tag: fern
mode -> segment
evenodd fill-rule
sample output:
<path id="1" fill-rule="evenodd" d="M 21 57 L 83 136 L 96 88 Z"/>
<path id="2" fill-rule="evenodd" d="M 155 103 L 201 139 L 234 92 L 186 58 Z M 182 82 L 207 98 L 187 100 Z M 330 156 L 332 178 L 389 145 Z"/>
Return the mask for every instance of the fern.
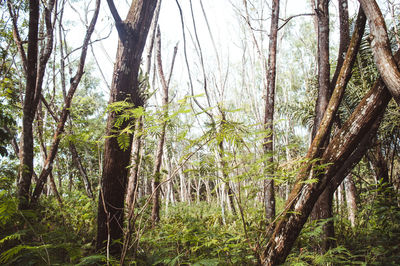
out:
<path id="1" fill-rule="evenodd" d="M 12 240 L 19 240 L 23 234 L 22 235 L 20 230 L 19 232 L 17 232 L 13 234 L 7 236 L 0 240 L 0 246 L 6 242 Z"/>
<path id="2" fill-rule="evenodd" d="M 130 135 L 126 133 L 122 133 L 117 136 L 117 141 L 120 148 L 121 149 L 124 151 L 126 151 L 128 148 L 130 144 Z"/>
<path id="3" fill-rule="evenodd" d="M 52 247 L 52 245 L 50 244 L 44 244 L 46 245 L 35 246 L 23 245 L 19 245 L 7 250 L 0 255 L 0 263 L 4 263 L 8 262 L 22 251 L 25 250 L 29 250 L 38 251 Z"/>

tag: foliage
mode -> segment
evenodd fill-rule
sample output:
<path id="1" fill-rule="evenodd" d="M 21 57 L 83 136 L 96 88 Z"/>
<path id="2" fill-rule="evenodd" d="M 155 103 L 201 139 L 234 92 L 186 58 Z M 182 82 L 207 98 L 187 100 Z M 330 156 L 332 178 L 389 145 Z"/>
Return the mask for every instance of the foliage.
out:
<path id="1" fill-rule="evenodd" d="M 1 197 L 0 208 L 1 212 L 0 221 L 0 227 L 2 231 L 0 235 L 0 260 L 3 265 L 52 265 L 62 263 L 74 264 L 77 262 L 92 250 L 91 245 L 94 235 L 94 230 L 93 226 L 95 217 L 94 215 L 96 206 L 95 203 L 80 192 L 69 195 L 61 209 L 55 199 L 51 197 L 41 201 L 43 205 L 38 207 L 35 211 L 18 211 L 16 203 L 11 204 Z M 4 210 L 6 206 L 8 208 L 7 217 Z M 15 206 L 11 209 L 8 207 Z"/>
<path id="2" fill-rule="evenodd" d="M 140 252 L 138 255 L 138 263 L 149 265 L 161 264 L 176 265 L 188 264 L 195 265 L 222 265 L 255 264 L 256 260 L 248 245 L 240 223 L 235 217 L 230 217 L 229 225 L 222 226 L 222 218 L 217 206 L 213 204 L 201 203 L 191 206 L 187 206 L 184 204 L 178 204 L 169 210 L 168 216 L 164 216 L 158 228 L 145 233 L 140 242 Z"/>

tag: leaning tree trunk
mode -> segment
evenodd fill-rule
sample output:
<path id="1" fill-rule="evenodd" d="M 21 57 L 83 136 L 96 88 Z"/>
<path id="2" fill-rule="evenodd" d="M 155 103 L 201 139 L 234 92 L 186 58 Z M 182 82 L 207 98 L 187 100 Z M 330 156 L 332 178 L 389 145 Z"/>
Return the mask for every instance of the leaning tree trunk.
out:
<path id="1" fill-rule="evenodd" d="M 123 233 L 122 227 L 124 223 L 124 199 L 126 190 L 128 170 L 133 134 L 128 134 L 129 144 L 125 150 L 120 148 L 116 137 L 111 137 L 116 131 L 127 126 L 130 123 L 134 123 L 134 121 L 126 121 L 119 127 L 114 126 L 118 115 L 114 112 L 110 112 L 107 121 L 106 135 L 111 136 L 105 139 L 104 162 L 99 195 L 97 225 L 97 241 L 96 246 L 97 250 L 107 247 L 107 252 L 111 252 L 114 255 L 119 255 L 122 246 L 114 240 L 122 239 Z M 143 105 L 143 100 L 140 92 L 138 76 L 142 53 L 146 42 L 147 36 L 152 19 L 157 0 L 137 0 L 132 2 L 126 20 L 122 21 L 112 0 L 107 1 L 114 19 L 119 37 L 119 41 L 112 83 L 109 103 L 128 100 L 136 107 Z"/>
<path id="2" fill-rule="evenodd" d="M 272 235 L 262 256 L 262 261 L 268 265 L 276 265 L 284 262 L 309 215 L 318 197 L 326 187 L 329 181 L 338 186 L 352 168 L 362 157 L 370 144 L 370 138 L 376 133 L 382 118 L 384 112 L 391 98 L 391 95 L 380 77 L 370 91 L 365 95 L 363 99 L 338 133 L 331 141 L 321 158 L 321 162 L 325 164 L 329 163 L 320 176 L 317 183 L 302 185 L 298 182 L 290 196 L 283 214 Z M 309 171 L 308 167 L 299 174 L 299 181 L 304 180 L 307 176 Z M 396 62 L 400 61 L 400 52 L 396 56 Z M 324 115 L 323 123 L 326 117 Z"/>
<path id="3" fill-rule="evenodd" d="M 267 80 L 267 88 L 265 102 L 264 127 L 268 134 L 265 138 L 263 147 L 265 156 L 268 157 L 268 162 L 266 172 L 268 179 L 264 180 L 264 199 L 266 220 L 270 221 L 273 220 L 275 216 L 275 204 L 274 181 L 274 166 L 273 153 L 274 125 L 273 127 L 274 119 L 275 90 L 276 74 L 276 65 L 277 43 L 278 26 L 279 16 L 279 0 L 273 0 L 272 5 L 272 12 L 269 45 L 269 50 Z"/>
<path id="4" fill-rule="evenodd" d="M 289 253 L 294 242 L 307 219 L 315 203 L 319 196 L 326 187 L 326 183 L 316 192 L 315 188 L 319 183 L 304 185 L 304 181 L 310 177 L 310 172 L 312 168 L 312 161 L 323 156 L 321 149 L 324 144 L 344 93 L 344 90 L 350 78 L 352 69 L 364 30 L 365 21 L 365 17 L 361 9 L 360 9 L 356 24 L 355 30 L 347 52 L 345 61 L 340 72 L 335 88 L 318 130 L 306 156 L 306 160 L 311 162 L 306 162 L 298 174 L 297 181 L 286 204 L 286 207 L 280 218 L 266 247 L 260 258 L 263 263 L 270 265 L 274 265 L 283 263 Z M 325 160 L 330 163 L 334 163 L 340 159 L 341 164 L 349 155 L 348 153 L 353 150 L 357 143 L 363 136 L 366 130 L 365 128 L 371 125 L 371 120 L 363 119 L 368 110 L 372 108 L 374 119 L 381 112 L 374 109 L 376 102 L 371 101 L 367 101 L 367 95 L 348 121 L 359 119 L 358 123 L 353 130 L 351 122 L 347 122 L 335 137 L 328 147 L 339 141 L 344 145 L 336 148 L 339 152 L 335 153 L 336 158 Z M 385 91 L 377 85 L 369 94 L 377 95 L 377 103 L 384 98 L 379 92 Z M 330 164 L 330 169 L 334 166 Z"/>
<path id="5" fill-rule="evenodd" d="M 360 3 L 368 19 L 370 28 L 371 45 L 375 61 L 380 74 L 388 89 L 399 106 L 400 104 L 400 72 L 392 53 L 384 19 L 379 7 L 375 0 L 359 0 Z"/>

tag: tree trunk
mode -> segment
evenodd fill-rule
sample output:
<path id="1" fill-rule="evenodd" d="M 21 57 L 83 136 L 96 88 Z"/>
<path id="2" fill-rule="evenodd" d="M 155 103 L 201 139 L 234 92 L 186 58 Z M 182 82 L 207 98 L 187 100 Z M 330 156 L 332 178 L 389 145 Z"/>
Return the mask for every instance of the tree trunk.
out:
<path id="1" fill-rule="evenodd" d="M 136 194 L 139 186 L 138 181 L 140 166 L 141 158 L 141 154 L 140 154 L 142 146 L 141 133 L 143 124 L 141 116 L 137 121 L 135 131 L 136 133 L 134 137 L 132 146 L 131 155 L 131 166 L 132 166 L 130 170 L 127 190 L 126 197 L 126 203 L 128 212 L 132 212 L 130 211 L 133 210 L 135 204 Z"/>
<path id="2" fill-rule="evenodd" d="M 317 24 L 318 50 L 318 96 L 315 108 L 315 116 L 312 131 L 312 138 L 313 140 L 319 127 L 331 95 L 330 82 L 329 46 L 329 0 L 318 0 L 317 4 L 316 13 Z M 333 191 L 327 188 L 327 190 L 322 193 L 314 207 L 314 208 L 310 216 L 312 220 L 326 219 L 332 217 L 332 203 Z M 322 245 L 316 249 L 323 254 L 329 248 L 332 243 L 328 241 L 334 234 L 332 222 L 328 222 L 323 226 L 322 239 Z M 330 132 L 328 132 L 325 142 L 321 148 L 324 149 L 327 145 Z M 312 175 L 315 175 L 314 171 L 312 171 Z"/>
<path id="3" fill-rule="evenodd" d="M 318 95 L 317 102 L 315 106 L 315 115 L 314 124 L 312 132 L 312 138 L 314 138 L 322 119 L 330 98 L 330 75 L 329 52 L 329 8 L 328 10 L 329 0 L 318 0 L 316 12 L 317 17 L 318 21 L 318 84 Z"/>
<path id="4" fill-rule="evenodd" d="M 269 265 L 275 265 L 283 262 L 289 253 L 291 248 L 301 229 L 308 217 L 317 199 L 326 186 L 326 178 L 329 175 L 322 175 L 324 182 L 322 187 L 318 186 L 321 190 L 316 191 L 315 187 L 322 182 L 304 185 L 303 182 L 308 179 L 312 166 L 312 162 L 305 162 L 303 167 L 298 174 L 297 181 L 286 204 L 286 207 L 282 215 L 284 219 L 279 219 L 272 236 L 261 256 L 261 261 Z M 336 162 L 342 164 L 346 160 L 373 123 L 375 119 L 382 113 L 389 100 L 382 84 L 378 82 L 373 89 L 367 94 L 347 122 L 331 142 L 328 147 L 328 149 L 333 146 L 336 152 L 330 152 L 337 157 L 322 160 L 321 163 L 327 162 L 332 163 Z M 324 155 L 328 150 L 322 153 L 321 148 L 325 142 L 327 136 L 342 97 L 344 90 L 351 75 L 351 70 L 354 63 L 364 29 L 365 21 L 365 17 L 361 9 L 360 9 L 352 39 L 334 91 L 315 137 L 306 155 L 306 159 L 311 161 Z M 333 169 L 333 165 L 329 165 L 323 170 Z M 368 111 L 371 112 L 370 117 Z"/>
<path id="5" fill-rule="evenodd" d="M 88 45 L 96 24 L 99 11 L 100 7 L 100 0 L 96 0 L 96 5 L 95 12 L 88 28 L 83 42 L 82 51 L 80 57 L 79 65 L 75 75 L 72 79 L 71 83 L 70 88 L 66 97 L 64 106 L 61 113 L 57 126 L 55 133 L 54 133 L 51 147 L 38 180 L 37 184 L 31 198 L 31 204 L 36 204 L 42 192 L 43 187 L 47 180 L 47 178 L 51 171 L 52 171 L 54 160 L 57 154 L 59 145 L 61 140 L 61 136 L 64 131 L 65 124 L 69 115 L 71 103 L 76 90 L 84 73 L 84 69 L 87 52 Z"/>
<path id="6" fill-rule="evenodd" d="M 164 145 L 165 140 L 166 130 L 168 115 L 168 85 L 164 73 L 162 65 L 161 50 L 161 34 L 159 28 L 157 29 L 156 44 L 156 52 L 158 73 L 160 78 L 163 90 L 162 104 L 163 118 L 163 122 L 161 127 L 161 133 L 158 145 L 155 164 L 153 174 L 153 179 L 152 188 L 153 192 L 152 219 L 152 225 L 155 226 L 159 222 L 160 218 L 160 180 L 161 174 L 160 172 L 161 168 Z"/>
<path id="7" fill-rule="evenodd" d="M 348 214 L 348 218 L 350 222 L 352 227 L 355 227 L 356 223 L 356 219 L 357 207 L 356 200 L 357 194 L 355 185 L 351 174 L 350 174 L 344 179 L 347 204 Z"/>
<path id="8" fill-rule="evenodd" d="M 309 215 L 315 202 L 320 194 L 326 187 L 329 181 L 339 185 L 345 175 L 361 158 L 370 143 L 371 135 L 375 134 L 379 125 L 386 107 L 392 97 L 380 78 L 374 85 L 372 89 L 368 92 L 344 125 L 331 141 L 323 155 L 321 161 L 324 164 L 329 163 L 325 169 L 323 174 L 319 176 L 317 183 L 308 184 L 304 185 L 297 183 L 290 196 L 284 212 L 273 233 L 261 258 L 264 263 L 268 265 L 276 265 L 284 262 Z M 301 181 L 309 173 L 308 166 L 299 173 L 298 181 Z M 400 53 L 396 55 L 396 60 L 400 59 Z"/>
<path id="9" fill-rule="evenodd" d="M 370 31 L 371 45 L 375 61 L 380 74 L 388 89 L 399 106 L 400 106 L 400 72 L 395 60 L 392 55 L 391 48 L 386 28 L 385 21 L 378 5 L 375 0 L 359 0 L 360 4 L 364 11 L 368 19 L 370 27 Z"/>
<path id="10" fill-rule="evenodd" d="M 36 107 L 33 105 L 36 89 L 37 66 L 38 50 L 38 36 L 39 14 L 39 0 L 30 0 L 29 3 L 28 49 L 27 53 L 26 86 L 23 107 L 22 132 L 19 158 L 20 156 L 20 164 L 18 186 L 19 209 L 23 210 L 29 208 L 29 193 L 33 171 L 33 122 L 36 111 Z M 21 50 L 21 56 L 24 57 L 25 53 Z"/>
<path id="11" fill-rule="evenodd" d="M 268 159 L 268 163 L 266 166 L 266 180 L 264 180 L 264 196 L 265 214 L 267 221 L 273 220 L 275 216 L 275 203 L 274 180 L 274 151 L 273 147 L 274 131 L 274 111 L 275 99 L 276 65 L 277 43 L 278 26 L 279 16 L 279 0 L 272 0 L 272 9 L 271 24 L 269 42 L 269 50 L 267 76 L 267 89 L 265 99 L 265 107 L 264 128 L 267 132 L 267 136 L 265 137 L 263 146 L 264 150 L 264 154 Z"/>
<path id="12" fill-rule="evenodd" d="M 346 51 L 350 43 L 349 34 L 348 0 L 339 0 L 340 33 L 340 38 L 339 49 L 336 68 L 333 78 L 329 85 L 329 90 L 322 97 L 329 99 L 334 89 L 345 59 Z M 333 201 L 333 193 L 336 191 L 329 185 L 324 192 L 320 196 L 311 214 L 311 219 L 316 220 L 321 220 L 328 219 L 333 217 L 333 211 L 332 207 Z M 323 225 L 322 240 L 321 246 L 317 247 L 320 253 L 324 253 L 335 245 L 334 238 L 334 224 L 332 219 Z M 319 38 L 319 42 L 326 38 L 324 35 L 323 30 L 320 30 L 321 36 Z M 314 124 L 313 131 L 320 125 Z M 316 114 L 316 117 L 321 116 L 324 114 Z M 322 24 L 329 23 L 329 19 Z M 320 16 L 318 16 L 318 21 L 321 21 Z M 325 49 L 329 49 L 329 47 L 324 47 Z M 318 119 L 314 120 L 316 124 Z M 319 30 L 322 26 L 318 26 Z M 319 103 L 325 102 L 323 100 Z M 327 9 L 326 12 L 330 12 Z M 314 133 L 312 137 L 315 137 Z"/>
<path id="13" fill-rule="evenodd" d="M 109 7 L 114 18 L 119 37 L 119 41 L 112 83 L 109 103 L 128 100 L 136 107 L 144 105 L 139 86 L 138 76 L 142 53 L 144 48 L 157 0 L 141 0 L 133 1 L 128 12 L 126 20 L 122 21 L 118 13 L 112 0 L 108 0 Z M 99 197 L 97 224 L 97 241 L 96 246 L 97 250 L 106 247 L 111 247 L 107 251 L 114 255 L 118 256 L 122 246 L 116 242 L 112 243 L 109 241 L 114 241 L 122 238 L 124 200 L 126 189 L 128 167 L 130 160 L 130 155 L 133 135 L 129 135 L 129 147 L 124 150 L 120 149 L 116 137 L 110 137 L 106 138 L 104 152 L 104 160 Z M 108 114 L 106 133 L 107 137 L 115 134 L 115 131 L 121 128 L 124 128 L 133 121 L 127 121 L 119 128 L 115 126 L 117 115 L 114 111 Z"/>

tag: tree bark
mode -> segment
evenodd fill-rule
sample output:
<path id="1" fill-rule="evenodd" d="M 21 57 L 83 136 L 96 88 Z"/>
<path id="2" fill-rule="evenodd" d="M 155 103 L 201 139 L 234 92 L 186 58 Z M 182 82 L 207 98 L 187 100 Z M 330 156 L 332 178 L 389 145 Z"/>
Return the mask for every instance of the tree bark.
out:
<path id="1" fill-rule="evenodd" d="M 160 181 L 161 173 L 160 173 L 162 161 L 164 145 L 166 133 L 166 129 L 168 116 L 168 85 L 164 73 L 162 65 L 161 48 L 161 33 L 158 27 L 156 38 L 156 48 L 157 64 L 158 72 L 161 82 L 163 90 L 162 105 L 163 118 L 164 120 L 162 124 L 161 133 L 158 145 L 155 164 L 153 174 L 153 179 L 152 188 L 153 192 L 152 219 L 152 223 L 153 227 L 159 222 L 160 218 Z"/>
<path id="2" fill-rule="evenodd" d="M 29 208 L 29 193 L 33 171 L 33 122 L 36 111 L 36 107 L 33 105 L 36 89 L 37 66 L 38 50 L 38 36 L 39 14 L 39 0 L 29 0 L 29 8 L 28 45 L 27 56 L 26 56 L 22 49 L 21 52 L 22 58 L 26 57 L 27 59 L 26 86 L 23 107 L 22 132 L 19 158 L 20 156 L 20 164 L 18 186 L 19 209 L 23 210 Z"/>
<path id="3" fill-rule="evenodd" d="M 271 238 L 260 258 L 263 263 L 270 265 L 275 265 L 283 262 L 289 253 L 291 248 L 301 229 L 308 217 L 319 195 L 326 186 L 326 183 L 318 193 L 314 192 L 315 188 L 318 183 L 303 185 L 309 176 L 313 163 L 312 161 L 322 156 L 321 148 L 325 141 L 342 97 L 344 90 L 351 75 L 351 70 L 354 63 L 364 30 L 365 22 L 365 17 L 361 9 L 360 9 L 355 28 L 349 48 L 334 91 L 315 137 L 310 147 L 305 159 L 311 161 L 304 164 L 298 175 L 296 183 L 289 197 L 284 211 L 281 218 L 276 226 Z M 365 130 L 365 126 L 369 126 L 372 122 L 361 120 L 357 126 L 353 130 L 350 121 L 346 123 L 335 137 L 334 140 L 343 142 L 351 146 L 355 146 L 358 140 L 363 137 L 356 134 L 363 134 L 361 129 Z M 380 93 L 383 89 L 378 84 L 374 88 L 364 99 L 348 121 L 364 118 L 364 113 L 369 108 L 373 109 L 378 102 L 384 98 Z M 351 147 L 348 151 L 346 146 L 339 146 L 335 149 L 342 152 L 334 153 L 342 158 L 347 158 L 348 154 L 344 157 L 342 153 L 352 151 L 354 147 Z M 368 97 L 376 91 L 378 96 L 377 102 L 367 101 Z M 337 161 L 332 159 L 326 162 L 332 163 Z M 333 140 L 328 147 L 335 144 Z M 355 140 L 355 136 L 360 137 Z M 376 116 L 377 112 L 372 114 Z"/>
<path id="4" fill-rule="evenodd" d="M 348 3 L 347 0 L 338 0 L 339 8 L 340 30 L 340 38 L 339 49 L 336 68 L 333 78 L 329 85 L 329 90 L 325 96 L 329 99 L 334 89 L 346 56 L 346 52 L 350 43 L 349 28 Z M 321 194 L 311 214 L 311 219 L 315 220 L 319 220 L 328 219 L 333 217 L 333 207 L 332 209 L 334 191 L 332 186 L 327 186 L 326 190 Z M 334 238 L 334 224 L 332 219 L 323 225 L 322 240 L 321 245 L 317 248 L 321 253 L 325 253 L 328 250 L 335 245 Z M 317 128 L 319 125 L 314 124 L 314 128 Z"/>
<path id="5" fill-rule="evenodd" d="M 370 27 L 371 46 L 373 51 L 375 61 L 380 74 L 390 92 L 399 106 L 400 104 L 400 72 L 392 53 L 384 19 L 379 7 L 375 0 L 359 0 L 361 6 L 367 16 Z"/>
<path id="6" fill-rule="evenodd" d="M 273 220 L 275 216 L 275 203 L 274 180 L 274 160 L 273 155 L 274 151 L 273 147 L 274 131 L 274 110 L 275 100 L 276 64 L 277 44 L 277 40 L 279 16 L 279 0 L 272 0 L 272 9 L 271 24 L 269 42 L 269 50 L 267 76 L 267 88 L 265 98 L 264 128 L 268 135 L 265 137 L 263 146 L 264 150 L 264 154 L 268 159 L 268 163 L 266 166 L 266 178 L 264 181 L 264 196 L 265 214 L 267 221 Z"/>
<path id="7" fill-rule="evenodd" d="M 386 184 L 383 186 L 387 186 L 389 183 L 389 171 L 388 166 L 381 149 L 381 146 L 378 142 L 377 144 L 367 155 L 368 160 L 370 161 L 373 167 L 373 170 L 375 173 L 377 184 Z"/>
<path id="8" fill-rule="evenodd" d="M 350 174 L 344 179 L 347 204 L 348 214 L 348 218 L 352 227 L 355 227 L 356 223 L 357 204 L 356 201 L 357 193 L 355 185 L 351 174 Z"/>
<path id="9" fill-rule="evenodd" d="M 324 114 L 330 98 L 330 75 L 329 52 L 329 10 L 328 8 L 329 4 L 329 0 L 318 0 L 317 9 L 315 10 L 318 22 L 318 89 L 318 96 L 315 108 L 315 115 L 314 124 L 312 132 L 312 138 L 314 138 Z"/>
<path id="10" fill-rule="evenodd" d="M 132 2 L 126 19 L 122 21 L 118 13 L 112 0 L 107 0 L 111 12 L 114 18 L 119 37 L 119 41 L 112 83 L 109 103 L 128 100 L 136 107 L 142 106 L 143 102 L 140 91 L 138 76 L 142 53 L 144 48 L 157 0 L 137 0 Z M 115 137 L 109 137 L 105 139 L 104 160 L 101 182 L 101 190 L 99 194 L 99 199 L 97 223 L 97 237 L 96 250 L 100 249 L 111 245 L 110 254 L 118 256 L 121 250 L 121 246 L 118 242 L 112 244 L 108 241 L 114 241 L 122 238 L 123 232 L 122 232 L 124 216 L 123 212 L 128 170 L 133 135 L 129 135 L 130 146 L 125 150 L 121 150 Z M 118 128 L 115 125 L 117 115 L 114 111 L 108 114 L 106 136 L 112 136 Z M 133 121 L 127 121 L 120 126 L 124 128 Z"/>
<path id="11" fill-rule="evenodd" d="M 343 177 L 345 172 L 357 163 L 365 153 L 372 134 L 375 134 L 387 105 L 391 99 L 391 95 L 380 78 L 374 85 L 372 89 L 368 92 L 338 133 L 334 137 L 323 154 L 321 160 L 323 164 L 329 163 L 320 176 L 317 183 L 307 184 L 304 185 L 297 183 L 290 196 L 283 214 L 272 235 L 262 256 L 262 261 L 268 265 L 275 265 L 283 263 L 289 252 L 302 227 L 306 221 L 318 197 L 326 187 L 328 183 L 332 180 L 337 184 L 344 179 L 334 177 Z M 307 176 L 307 171 L 300 173 L 300 176 Z M 396 60 L 400 60 L 400 53 L 397 53 Z M 304 179 L 298 178 L 299 181 Z"/>

